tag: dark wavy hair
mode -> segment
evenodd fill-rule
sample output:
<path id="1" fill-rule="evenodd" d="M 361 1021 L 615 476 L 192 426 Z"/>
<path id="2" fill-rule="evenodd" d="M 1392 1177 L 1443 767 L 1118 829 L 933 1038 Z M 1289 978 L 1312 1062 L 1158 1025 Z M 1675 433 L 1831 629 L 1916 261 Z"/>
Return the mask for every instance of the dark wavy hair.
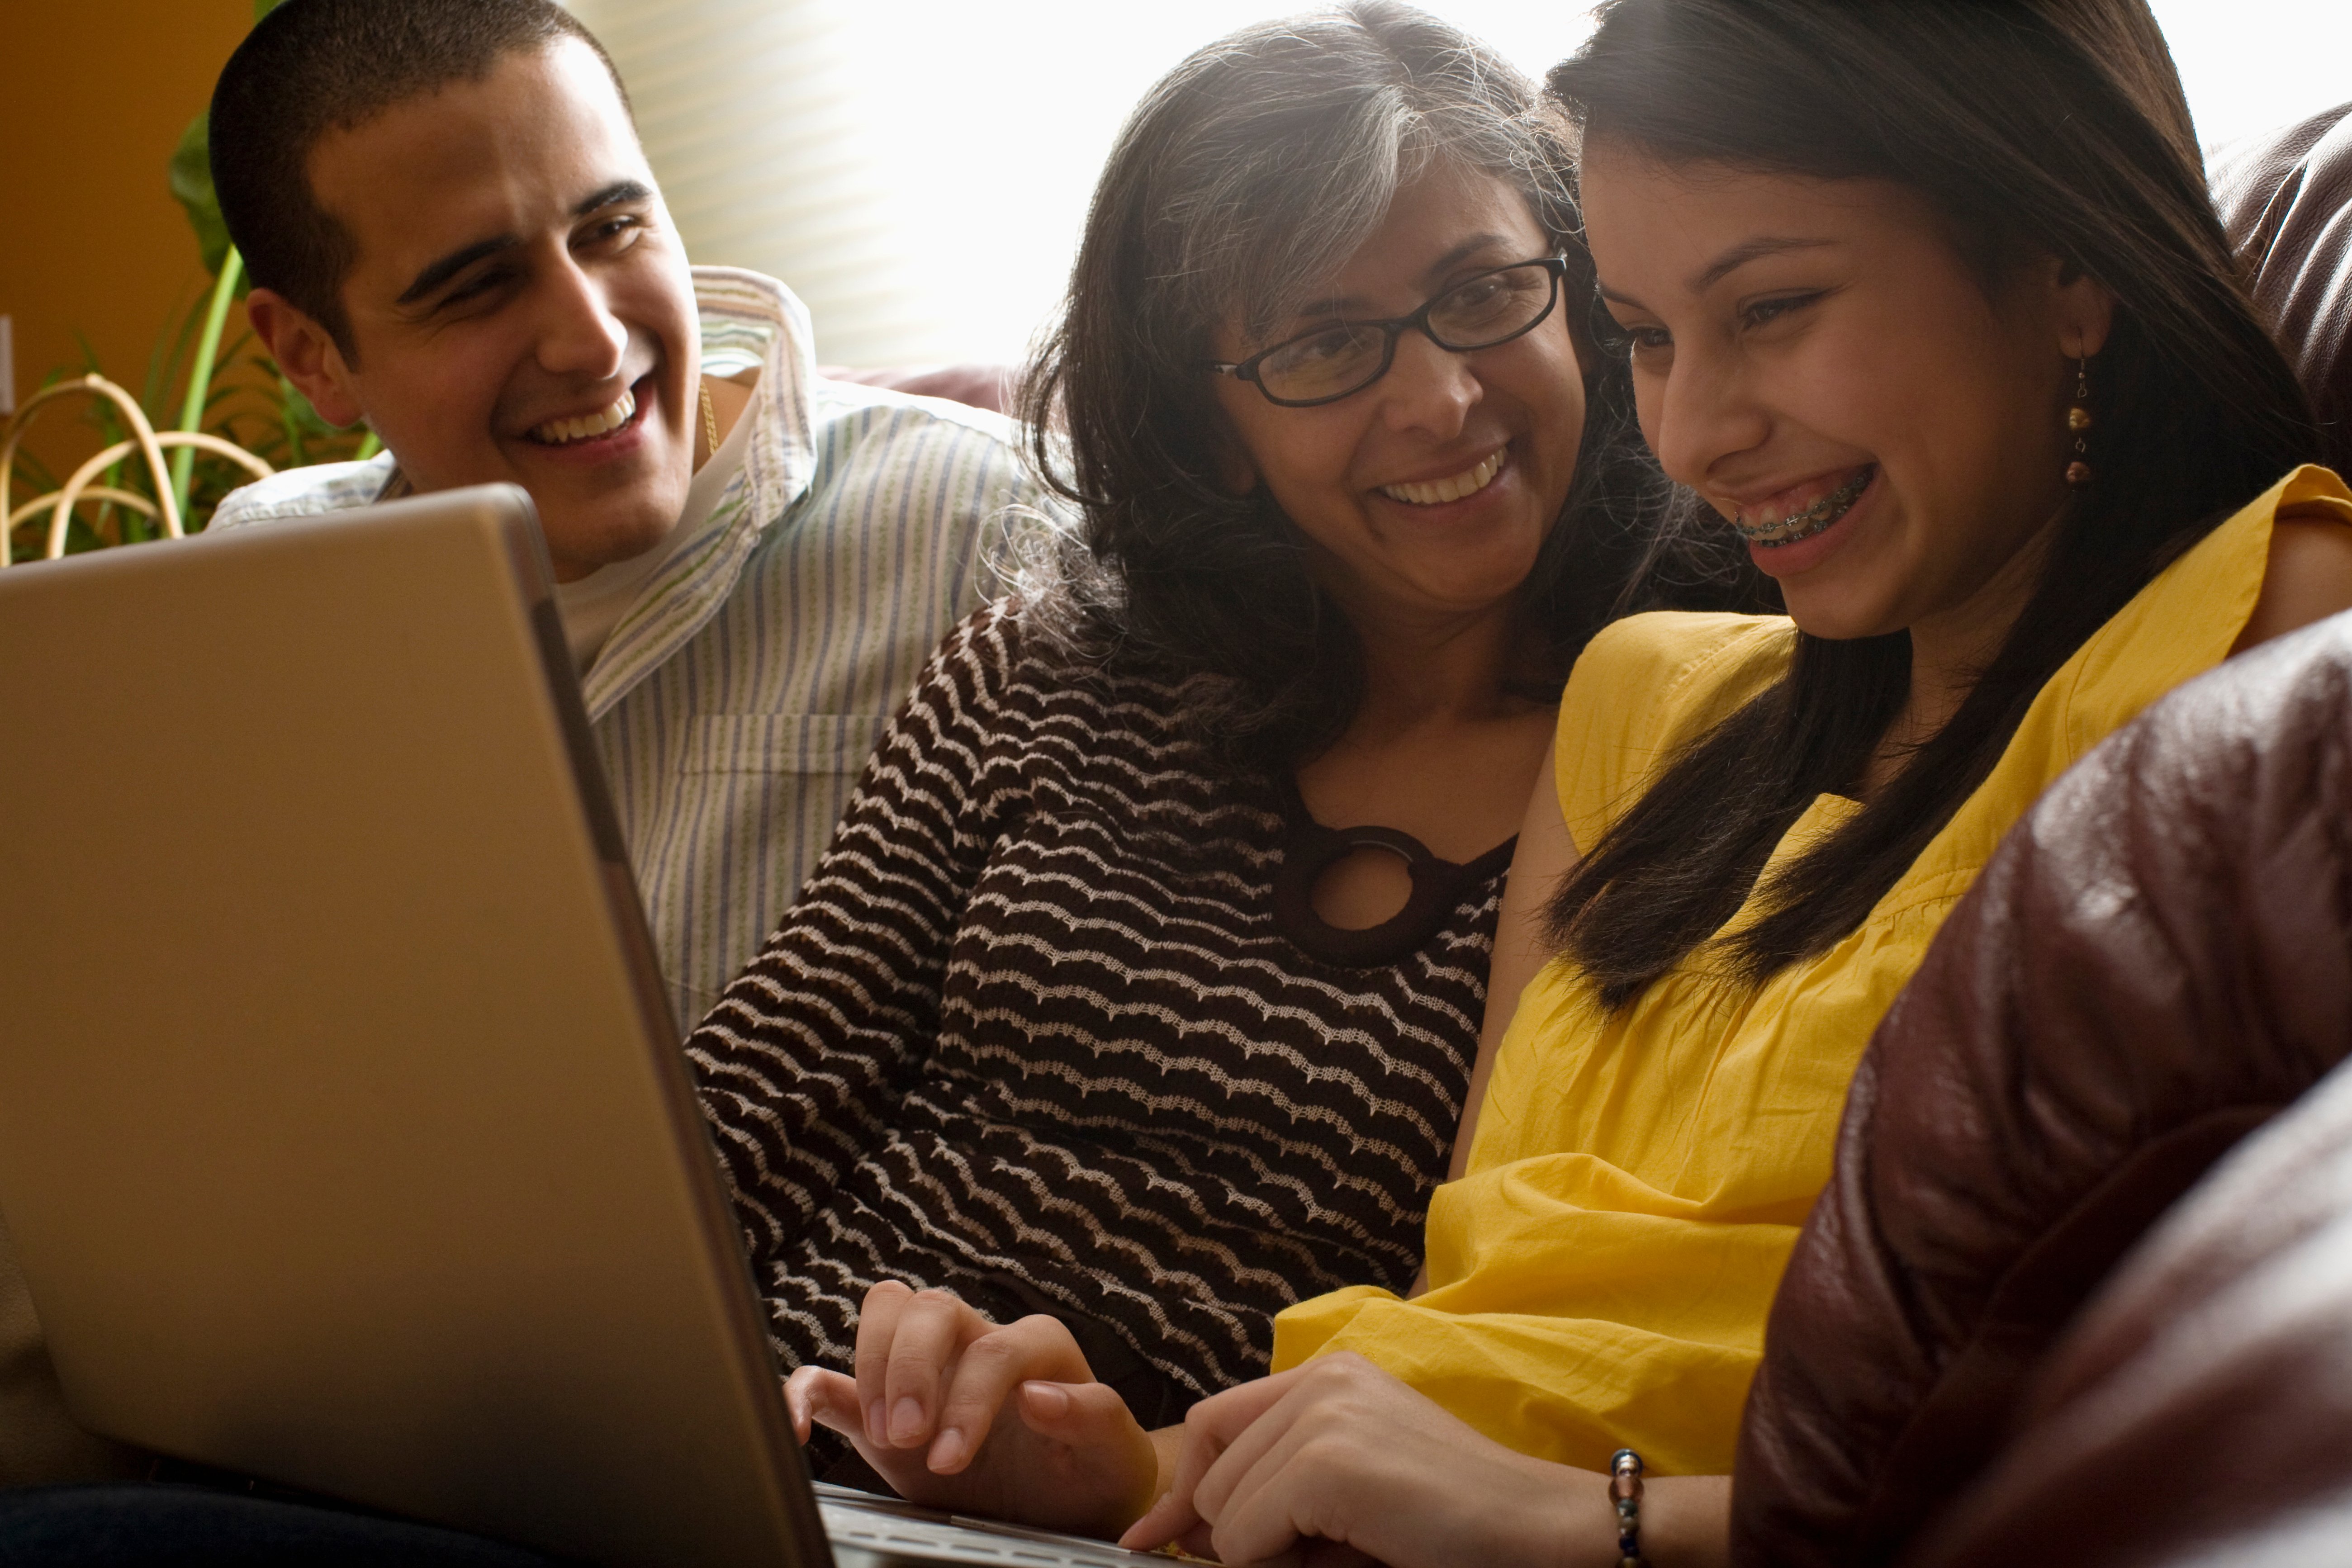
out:
<path id="1" fill-rule="evenodd" d="M 1183 689 L 1185 725 L 1232 767 L 1277 769 L 1316 753 L 1342 732 L 1361 697 L 1361 658 L 1354 628 L 1307 571 L 1302 537 L 1265 490 L 1236 496 L 1219 483 L 1222 424 L 1205 367 L 1213 326 L 1236 313 L 1254 336 L 1294 314 L 1379 227 L 1397 191 L 1429 170 L 1449 166 L 1497 177 L 1522 195 L 1545 236 L 1570 262 L 1562 297 L 1587 374 L 1588 415 L 1573 490 L 1520 595 L 1538 658 L 1526 686 L 1553 700 L 1583 642 L 1612 614 L 1635 604 L 1729 602 L 1755 590 L 1743 559 L 1667 550 L 1646 524 L 1672 493 L 1640 444 L 1625 369 L 1590 351 L 1591 279 L 1573 195 L 1570 127 L 1528 79 L 1485 47 L 1429 15 L 1387 0 L 1360 3 L 1244 29 L 1193 54 L 1154 87 L 1127 122 L 1097 186 L 1060 321 L 1025 378 L 1023 400 L 1037 468 L 1084 516 L 1074 544 L 1040 574 L 1076 647 L 1160 673 Z"/>
<path id="2" fill-rule="evenodd" d="M 1715 941 L 1754 889 L 1774 847 L 1817 795 L 1854 792 L 1908 693 L 1909 634 L 1837 641 L 1800 634 L 1790 673 L 1688 749 L 1602 837 L 1550 900 L 1552 936 L 1615 1007 L 1711 941 L 1727 972 L 1757 984 L 1852 933 L 1993 768 L 2040 689 L 2087 638 L 2170 562 L 2293 466 L 2314 457 L 2316 440 L 2304 392 L 2247 300 L 2197 163 L 2187 110 L 2159 31 L 2141 0 L 1614 0 L 1585 47 L 1549 79 L 1588 139 L 1607 139 L 1672 164 L 1710 163 L 1817 178 L 1896 181 L 1927 198 L 1973 259 L 2053 256 L 2106 285 L 2118 307 L 2108 342 L 2093 367 L 2092 484 L 2075 493 L 2029 604 L 1956 714 L 1858 814 L 1771 876 L 1758 921 Z"/>

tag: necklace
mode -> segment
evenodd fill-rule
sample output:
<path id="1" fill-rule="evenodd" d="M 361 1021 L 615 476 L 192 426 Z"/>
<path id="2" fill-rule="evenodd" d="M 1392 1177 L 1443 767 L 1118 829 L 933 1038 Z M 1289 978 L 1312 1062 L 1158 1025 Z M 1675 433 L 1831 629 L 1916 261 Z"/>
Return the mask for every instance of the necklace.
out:
<path id="1" fill-rule="evenodd" d="M 708 458 L 716 458 L 719 445 L 718 424 L 708 376 L 699 377 L 700 405 L 708 447 Z"/>

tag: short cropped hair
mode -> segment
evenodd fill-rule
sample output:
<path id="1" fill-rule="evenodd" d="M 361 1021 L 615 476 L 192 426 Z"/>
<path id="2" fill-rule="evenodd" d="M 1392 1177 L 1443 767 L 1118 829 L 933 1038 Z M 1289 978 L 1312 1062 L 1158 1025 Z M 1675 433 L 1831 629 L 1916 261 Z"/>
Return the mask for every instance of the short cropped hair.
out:
<path id="1" fill-rule="evenodd" d="M 326 328 L 347 358 L 356 357 L 339 290 L 354 258 L 354 241 L 343 226 L 320 205 L 308 176 L 308 158 L 329 132 L 356 128 L 401 102 L 456 82 L 481 82 L 508 54 L 541 50 L 570 38 L 585 43 L 604 65 L 626 110 L 628 96 L 608 55 L 588 29 L 551 0 L 287 0 L 260 20 L 223 68 L 209 110 L 209 157 L 222 216 L 254 284 L 276 290 Z"/>

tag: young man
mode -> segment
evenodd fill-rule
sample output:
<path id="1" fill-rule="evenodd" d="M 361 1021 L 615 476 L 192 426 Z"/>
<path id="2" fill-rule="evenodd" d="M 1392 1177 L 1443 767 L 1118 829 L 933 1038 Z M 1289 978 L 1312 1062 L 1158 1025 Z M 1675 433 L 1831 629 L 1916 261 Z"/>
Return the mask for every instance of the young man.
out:
<path id="1" fill-rule="evenodd" d="M 387 449 L 373 461 L 289 471 L 228 497 L 211 525 L 226 529 L 463 485 L 507 479 L 532 494 L 555 569 L 561 607 L 680 1026 L 689 1027 L 771 931 L 831 834 L 853 781 L 936 642 L 993 591 L 992 563 L 1043 496 L 1018 467 L 1010 424 L 996 415 L 815 378 L 806 312 L 781 283 L 743 270 L 689 268 L 636 136 L 622 84 L 594 38 L 551 0 L 290 0 L 262 21 L 224 69 L 211 110 L 211 157 L 223 210 L 254 281 L 248 313 L 280 367 L 331 421 L 369 423 Z"/>
<path id="2" fill-rule="evenodd" d="M 467 484 L 512 480 L 533 496 L 558 579 L 561 608 L 681 1027 L 690 1026 L 774 927 L 831 832 L 857 772 L 937 641 L 990 593 L 1013 526 L 1043 499 L 1017 464 L 1011 425 L 996 415 L 815 378 L 806 312 L 781 284 L 749 271 L 688 268 L 636 137 L 621 83 L 593 37 L 550 0 L 290 0 L 260 22 L 224 70 L 211 110 L 211 155 L 223 209 L 253 279 L 250 319 L 284 372 L 331 421 L 368 421 L 387 447 L 376 460 L 291 470 L 228 497 L 211 526 L 236 528 Z M 68 1420 L 3 1227 L 0 1231 L 0 1487 L 138 1471 L 144 1460 L 83 1436 Z"/>

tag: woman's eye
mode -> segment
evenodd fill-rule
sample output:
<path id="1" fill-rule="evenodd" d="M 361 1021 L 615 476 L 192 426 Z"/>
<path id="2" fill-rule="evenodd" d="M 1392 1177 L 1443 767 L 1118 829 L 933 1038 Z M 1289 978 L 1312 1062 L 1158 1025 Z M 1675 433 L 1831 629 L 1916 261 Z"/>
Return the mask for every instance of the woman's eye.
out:
<path id="1" fill-rule="evenodd" d="M 1619 328 L 1615 340 L 1618 350 L 1637 360 L 1653 358 L 1670 352 L 1673 345 L 1672 334 L 1665 329 L 1653 324 Z"/>
<path id="2" fill-rule="evenodd" d="M 1349 328 L 1340 327 L 1295 341 L 1277 353 L 1283 368 L 1302 368 L 1348 357 L 1357 350 L 1359 334 Z"/>
<path id="3" fill-rule="evenodd" d="M 1783 319 L 1819 300 L 1822 297 L 1818 293 L 1805 293 L 1755 301 L 1744 308 L 1741 313 L 1741 325 L 1750 329 L 1763 327 Z"/>

